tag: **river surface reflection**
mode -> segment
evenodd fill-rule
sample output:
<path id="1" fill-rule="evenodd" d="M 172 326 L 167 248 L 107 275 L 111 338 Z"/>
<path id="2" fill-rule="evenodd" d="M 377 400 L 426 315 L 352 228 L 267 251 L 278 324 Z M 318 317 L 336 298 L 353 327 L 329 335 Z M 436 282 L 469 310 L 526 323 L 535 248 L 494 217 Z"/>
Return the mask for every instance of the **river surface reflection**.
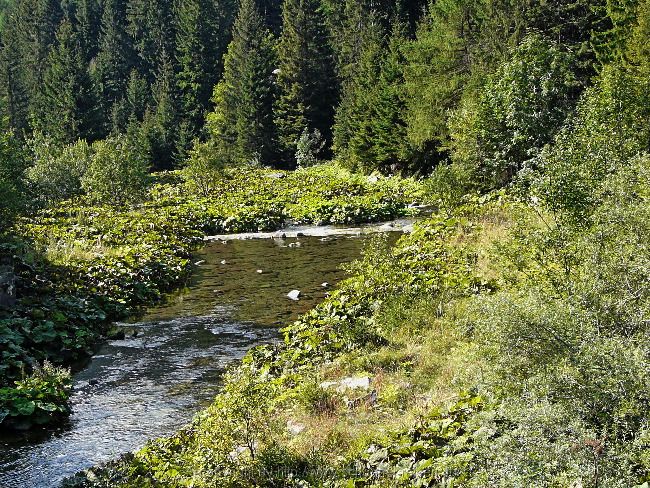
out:
<path id="1" fill-rule="evenodd" d="M 74 375 L 73 414 L 65 424 L 47 433 L 0 437 L 0 488 L 51 488 L 76 472 L 142 446 L 147 439 L 171 433 L 187 422 L 200 407 L 208 404 L 218 390 L 220 376 L 228 364 L 239 359 L 253 346 L 279 340 L 278 326 L 289 323 L 324 298 L 328 289 L 323 283 L 334 284 L 345 276 L 340 265 L 359 257 L 367 236 L 340 236 L 324 238 L 246 240 L 210 243 L 194 257 L 199 266 L 188 288 L 171 296 L 166 304 L 149 310 L 142 319 L 128 326 L 138 331 L 136 336 L 104 344 L 85 369 Z M 295 302 L 287 298 L 287 292 L 301 290 L 301 299 Z"/>

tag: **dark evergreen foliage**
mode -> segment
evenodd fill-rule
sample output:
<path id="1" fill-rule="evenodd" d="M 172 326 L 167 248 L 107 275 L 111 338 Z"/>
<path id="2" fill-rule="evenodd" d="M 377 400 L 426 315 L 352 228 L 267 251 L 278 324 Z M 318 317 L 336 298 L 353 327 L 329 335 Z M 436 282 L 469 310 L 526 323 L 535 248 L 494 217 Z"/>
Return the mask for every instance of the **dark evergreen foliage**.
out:
<path id="1" fill-rule="evenodd" d="M 80 138 L 92 139 L 97 130 L 96 104 L 89 75 L 83 62 L 83 56 L 80 43 L 70 22 L 66 20 L 60 25 L 56 38 L 56 42 L 50 53 L 37 98 L 38 111 L 33 116 L 32 127 L 50 135 L 53 141 L 63 144 L 71 143 Z"/>
<path id="2" fill-rule="evenodd" d="M 233 38 L 225 58 L 225 69 L 223 79 L 216 87 L 214 97 L 216 109 L 210 116 L 208 121 L 212 138 L 218 151 L 219 156 L 234 162 L 248 162 L 257 161 L 267 164 L 274 162 L 275 152 L 275 129 L 273 117 L 273 105 L 275 98 L 275 70 L 277 65 L 275 51 L 275 42 L 265 25 L 264 20 L 258 11 L 254 0 L 241 0 L 238 16 L 233 29 Z"/>
<path id="3" fill-rule="evenodd" d="M 298 140 L 306 128 L 310 132 L 319 131 L 328 143 L 331 139 L 334 110 L 338 97 L 338 89 L 333 52 L 325 25 L 325 15 L 318 0 L 285 0 L 283 10 L 283 29 L 278 48 L 279 63 L 278 74 L 278 86 L 280 93 L 275 108 L 275 113 L 278 136 L 279 149 L 287 164 L 293 164 Z"/>
<path id="4" fill-rule="evenodd" d="M 569 107 L 609 63 L 638 64 L 643 55 L 632 58 L 630 43 L 636 43 L 636 53 L 644 53 L 644 43 L 635 32 L 643 0 L 562 0 L 555 2 L 534 2 L 527 0 L 183 0 L 14 0 L 0 3 L 0 111 L 20 138 L 36 130 L 61 145 L 83 137 L 90 142 L 138 127 L 151 146 L 153 168 L 172 168 L 183 161 L 196 140 L 217 142 L 218 157 L 232 162 L 251 161 L 293 168 L 300 138 L 326 141 L 321 158 L 335 157 L 361 171 L 400 171 L 426 173 L 448 159 L 467 161 L 477 138 L 458 127 L 470 127 L 484 112 L 485 84 L 500 84 L 495 78 L 522 40 L 534 34 L 571 58 L 566 79 L 574 80 L 566 94 Z M 551 141 L 557 123 L 552 132 L 541 134 L 540 140 Z"/>

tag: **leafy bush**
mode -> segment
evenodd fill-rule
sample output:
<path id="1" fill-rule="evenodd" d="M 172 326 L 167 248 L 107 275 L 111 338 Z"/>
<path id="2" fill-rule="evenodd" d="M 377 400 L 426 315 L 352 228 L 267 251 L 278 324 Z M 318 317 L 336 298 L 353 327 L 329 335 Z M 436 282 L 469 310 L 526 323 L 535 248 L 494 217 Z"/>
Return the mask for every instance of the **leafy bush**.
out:
<path id="1" fill-rule="evenodd" d="M 511 58 L 502 64 L 481 89 L 474 118 L 465 118 L 463 124 L 456 124 L 459 133 L 451 135 L 453 139 L 469 144 L 470 148 L 460 147 L 455 157 L 458 162 L 476 170 L 476 174 L 486 188 L 498 187 L 511 181 L 520 169 L 533 166 L 541 149 L 551 141 L 572 109 L 577 95 L 577 84 L 574 73 L 575 61 L 570 53 L 563 50 L 559 45 L 536 34 L 530 34 L 511 52 Z M 461 154 L 465 159 L 459 162 Z"/>
<path id="2" fill-rule="evenodd" d="M 398 487 L 454 485 L 465 481 L 474 457 L 472 451 L 477 438 L 481 435 L 477 426 L 470 426 L 469 419 L 485 407 L 485 401 L 481 397 L 465 394 L 454 404 L 444 410 L 435 409 L 406 432 L 397 433 L 391 441 L 383 445 L 371 445 L 359 463 L 362 475 L 353 481 L 364 486 L 394 486 Z"/>
<path id="3" fill-rule="evenodd" d="M 95 142 L 92 146 L 92 158 L 86 172 L 81 179 L 82 187 L 92 201 L 107 204 L 121 205 L 136 202 L 142 199 L 148 182 L 148 160 L 141 147 L 136 147 L 133 140 L 124 136 L 118 136 L 111 139 Z"/>
<path id="4" fill-rule="evenodd" d="M 70 371 L 55 367 L 46 361 L 41 368 L 36 368 L 32 375 L 16 382 L 16 388 L 0 388 L 0 426 L 4 427 L 6 423 L 12 425 L 21 422 L 44 424 L 49 422 L 58 414 L 65 414 L 69 413 L 68 399 L 71 388 L 71 380 Z"/>
<path id="5" fill-rule="evenodd" d="M 92 150 L 86 141 L 81 140 L 75 143 L 59 148 L 37 132 L 29 143 L 33 160 L 32 166 L 27 170 L 27 178 L 35 187 L 38 198 L 45 203 L 53 203 L 79 196 L 83 193 L 81 181 L 90 165 L 92 157 Z"/>
<path id="6" fill-rule="evenodd" d="M 631 159 L 643 152 L 650 150 L 650 127 L 646 122 L 650 117 L 650 81 L 633 70 L 625 70 L 615 67 L 607 67 L 603 72 L 598 84 L 586 91 L 577 109 L 577 115 L 558 135 L 553 146 L 542 153 L 540 174 L 535 182 L 533 192 L 544 199 L 549 208 L 556 212 L 561 212 L 565 217 L 580 220 L 588 219 L 591 211 L 602 203 L 602 196 L 607 194 L 606 178 L 618 172 L 626 166 Z"/>
<path id="7" fill-rule="evenodd" d="M 462 166 L 458 164 L 451 164 L 447 165 L 441 164 L 435 168 L 431 175 L 423 182 L 423 192 L 428 203 L 436 205 L 443 211 L 450 215 L 462 204 L 464 199 L 472 190 L 475 185 L 472 181 L 472 173 Z"/>
<path id="8" fill-rule="evenodd" d="M 305 168 L 315 165 L 318 161 L 318 156 L 325 146 L 325 142 L 323 139 L 321 134 L 317 129 L 312 132 L 305 128 L 302 133 L 296 144 L 296 160 L 298 168 Z"/>
<path id="9" fill-rule="evenodd" d="M 224 177 L 224 170 L 225 161 L 214 145 L 210 143 L 197 143 L 191 151 L 183 169 L 184 176 L 189 185 L 191 190 L 205 197 L 209 196 L 218 186 L 218 182 Z"/>

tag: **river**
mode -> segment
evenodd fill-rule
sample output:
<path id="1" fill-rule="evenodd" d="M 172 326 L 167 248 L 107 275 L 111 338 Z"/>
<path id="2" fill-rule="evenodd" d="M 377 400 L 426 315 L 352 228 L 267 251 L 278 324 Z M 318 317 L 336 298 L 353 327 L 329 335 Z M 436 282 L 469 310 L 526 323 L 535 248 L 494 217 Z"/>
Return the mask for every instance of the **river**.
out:
<path id="1" fill-rule="evenodd" d="M 74 375 L 72 400 L 73 413 L 66 423 L 50 431 L 0 437 L 0 488 L 51 488 L 78 471 L 140 447 L 150 438 L 170 434 L 189 421 L 198 409 L 208 404 L 218 390 L 220 376 L 229 364 L 239 359 L 253 346 L 279 340 L 278 326 L 289 323 L 323 299 L 332 285 L 345 277 L 340 265 L 359 257 L 367 235 L 217 241 L 209 242 L 196 256 L 197 270 L 187 288 L 169 297 L 165 304 L 151 309 L 137 322 L 124 324 L 137 332 L 137 336 L 105 343 L 84 369 Z M 300 301 L 290 300 L 286 295 L 293 290 L 301 290 Z"/>

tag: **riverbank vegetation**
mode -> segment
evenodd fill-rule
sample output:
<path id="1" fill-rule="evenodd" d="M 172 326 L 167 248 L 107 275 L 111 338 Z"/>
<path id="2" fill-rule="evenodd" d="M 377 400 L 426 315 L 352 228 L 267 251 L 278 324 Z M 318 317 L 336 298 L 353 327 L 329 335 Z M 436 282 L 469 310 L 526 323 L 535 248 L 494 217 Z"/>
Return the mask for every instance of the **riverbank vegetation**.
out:
<path id="1" fill-rule="evenodd" d="M 67 372 L 42 363 L 70 364 L 88 355 L 110 322 L 133 313 L 183 281 L 192 267 L 192 252 L 206 233 L 271 230 L 290 222 L 346 224 L 382 220 L 408 214 L 411 202 L 430 203 L 438 210 L 391 249 L 377 241 L 327 300 L 284 330 L 284 344 L 254 349 L 225 376 L 223 391 L 187 428 L 104 467 L 79 474 L 72 486 L 473 486 L 626 487 L 650 484 L 650 352 L 648 343 L 650 104 L 650 1 L 577 0 L 553 2 L 450 0 L 400 2 L 324 0 L 145 0 L 15 0 L 3 3 L 0 103 L 4 129 L 0 141 L 0 265 L 16 274 L 17 302 L 0 310 L 2 422 L 44 421 L 66 411 Z"/>
<path id="2" fill-rule="evenodd" d="M 90 470 L 73 481 L 70 486 L 524 486 L 640 486 L 649 480 L 648 447 L 648 345 L 646 340 L 648 296 L 648 157 L 633 158 L 565 207 L 555 209 L 543 195 L 551 188 L 545 179 L 536 180 L 535 193 L 524 198 L 503 193 L 467 200 L 461 206 L 420 223 L 392 249 L 378 240 L 350 270 L 352 274 L 324 303 L 284 329 L 284 344 L 253 349 L 225 378 L 225 386 L 212 405 L 176 435 L 150 442 L 142 449 L 101 470 Z M 584 198 L 597 202 L 584 214 Z"/>
<path id="3" fill-rule="evenodd" d="M 58 203 L 14 224 L 15 240 L 3 246 L 3 254 L 12 259 L 17 278 L 17 304 L 0 315 L 0 328 L 3 346 L 2 380 L 4 384 L 2 403 L 6 424 L 21 426 L 35 412 L 43 409 L 27 390 L 8 386 L 44 360 L 67 365 L 88 358 L 101 334 L 106 333 L 111 322 L 137 313 L 139 307 L 157 302 L 169 291 L 182 284 L 193 268 L 191 256 L 206 235 L 277 230 L 291 222 L 302 224 L 355 224 L 390 219 L 414 213 L 409 207 L 418 197 L 419 187 L 413 180 L 381 177 L 370 179 L 333 166 L 321 166 L 291 173 L 265 170 L 225 170 L 214 176 L 210 186 L 199 185 L 191 172 L 153 175 L 146 194 L 135 207 L 125 207 L 103 204 L 91 193 L 78 200 Z M 66 412 L 67 390 L 61 389 L 55 412 Z M 28 396 L 32 411 L 16 407 Z"/>

